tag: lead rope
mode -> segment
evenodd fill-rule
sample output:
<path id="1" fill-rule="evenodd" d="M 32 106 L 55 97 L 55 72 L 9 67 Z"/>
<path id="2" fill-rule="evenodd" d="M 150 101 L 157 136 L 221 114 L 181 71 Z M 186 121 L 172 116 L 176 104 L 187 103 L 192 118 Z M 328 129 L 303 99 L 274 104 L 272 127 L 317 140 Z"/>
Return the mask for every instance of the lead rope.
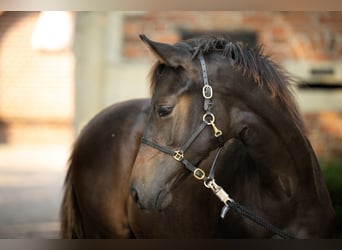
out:
<path id="1" fill-rule="evenodd" d="M 261 226 L 279 236 L 284 239 L 295 239 L 294 236 L 276 227 L 268 222 L 264 219 L 262 217 L 258 216 L 246 207 L 234 201 L 225 191 L 222 187 L 216 184 L 214 177 L 215 168 L 218 157 L 223 147 L 220 147 L 217 152 L 211 167 L 209 175 L 203 179 L 204 186 L 212 190 L 213 192 L 224 204 L 223 208 L 221 210 L 221 217 L 223 220 L 231 207 L 233 209 L 241 215 L 247 218 L 260 226 Z"/>

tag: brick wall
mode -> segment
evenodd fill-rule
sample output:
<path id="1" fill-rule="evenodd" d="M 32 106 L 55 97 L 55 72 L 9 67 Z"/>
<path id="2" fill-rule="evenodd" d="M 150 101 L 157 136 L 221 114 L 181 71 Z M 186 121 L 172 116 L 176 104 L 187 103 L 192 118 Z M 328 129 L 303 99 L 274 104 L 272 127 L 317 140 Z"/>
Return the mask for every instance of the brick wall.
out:
<path id="1" fill-rule="evenodd" d="M 342 12 L 148 12 L 146 13 L 126 16 L 124 23 L 124 46 L 122 52 L 125 57 L 132 58 L 140 57 L 146 55 L 137 37 L 137 34 L 144 33 L 156 40 L 168 42 L 175 42 L 179 40 L 181 36 L 181 30 L 202 31 L 227 31 L 244 30 L 257 32 L 260 43 L 264 45 L 266 53 L 273 56 L 276 60 L 281 61 L 286 59 L 325 60 L 333 60 L 340 59 L 342 55 Z"/>
<path id="2" fill-rule="evenodd" d="M 71 49 L 50 52 L 33 49 L 31 43 L 31 39 L 39 17 L 40 12 L 4 12 L 0 16 L 0 121 L 2 125 L 0 128 L 0 138 L 2 142 L 23 143 L 34 143 L 45 142 L 58 143 L 67 141 L 69 142 L 72 136 L 73 102 L 73 55 Z"/>

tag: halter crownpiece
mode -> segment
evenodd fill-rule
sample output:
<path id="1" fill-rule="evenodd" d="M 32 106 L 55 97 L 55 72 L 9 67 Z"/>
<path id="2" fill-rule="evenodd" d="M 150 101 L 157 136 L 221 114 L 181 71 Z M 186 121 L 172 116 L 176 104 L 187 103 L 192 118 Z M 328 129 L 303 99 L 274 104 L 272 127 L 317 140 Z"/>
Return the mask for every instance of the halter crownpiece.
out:
<path id="1" fill-rule="evenodd" d="M 210 84 L 209 83 L 208 77 L 205 60 L 204 57 L 202 53 L 201 52 L 198 56 L 198 57 L 200 61 L 202 71 L 203 83 L 202 94 L 204 98 L 204 111 L 209 112 L 210 112 L 212 105 L 213 90 Z"/>

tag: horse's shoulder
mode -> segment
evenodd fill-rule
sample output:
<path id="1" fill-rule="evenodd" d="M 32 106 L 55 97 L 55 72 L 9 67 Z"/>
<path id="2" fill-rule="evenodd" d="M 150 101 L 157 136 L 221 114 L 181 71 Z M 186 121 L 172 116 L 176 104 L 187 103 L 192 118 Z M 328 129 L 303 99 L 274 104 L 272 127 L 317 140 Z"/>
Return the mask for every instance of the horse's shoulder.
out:
<path id="1" fill-rule="evenodd" d="M 106 149 L 118 147 L 122 144 L 124 144 L 124 140 L 129 140 L 130 137 L 135 134 L 142 133 L 143 128 L 149 107 L 149 99 L 135 99 L 132 100 L 116 103 L 107 107 L 95 115 L 81 130 L 74 145 L 71 160 L 76 160 L 76 158 L 84 159 L 92 156 L 97 157 L 105 151 Z M 84 158 L 85 155 L 88 156 Z"/>

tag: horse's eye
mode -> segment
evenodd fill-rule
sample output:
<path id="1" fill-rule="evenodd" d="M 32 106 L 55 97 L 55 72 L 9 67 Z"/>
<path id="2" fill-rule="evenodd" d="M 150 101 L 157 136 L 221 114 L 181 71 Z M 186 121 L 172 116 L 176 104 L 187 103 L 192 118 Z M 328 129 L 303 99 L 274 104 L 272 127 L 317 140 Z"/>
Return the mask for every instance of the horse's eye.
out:
<path id="1" fill-rule="evenodd" d="M 172 112 L 173 108 L 172 106 L 159 106 L 157 111 L 159 116 L 162 117 L 166 116 L 170 114 Z"/>

